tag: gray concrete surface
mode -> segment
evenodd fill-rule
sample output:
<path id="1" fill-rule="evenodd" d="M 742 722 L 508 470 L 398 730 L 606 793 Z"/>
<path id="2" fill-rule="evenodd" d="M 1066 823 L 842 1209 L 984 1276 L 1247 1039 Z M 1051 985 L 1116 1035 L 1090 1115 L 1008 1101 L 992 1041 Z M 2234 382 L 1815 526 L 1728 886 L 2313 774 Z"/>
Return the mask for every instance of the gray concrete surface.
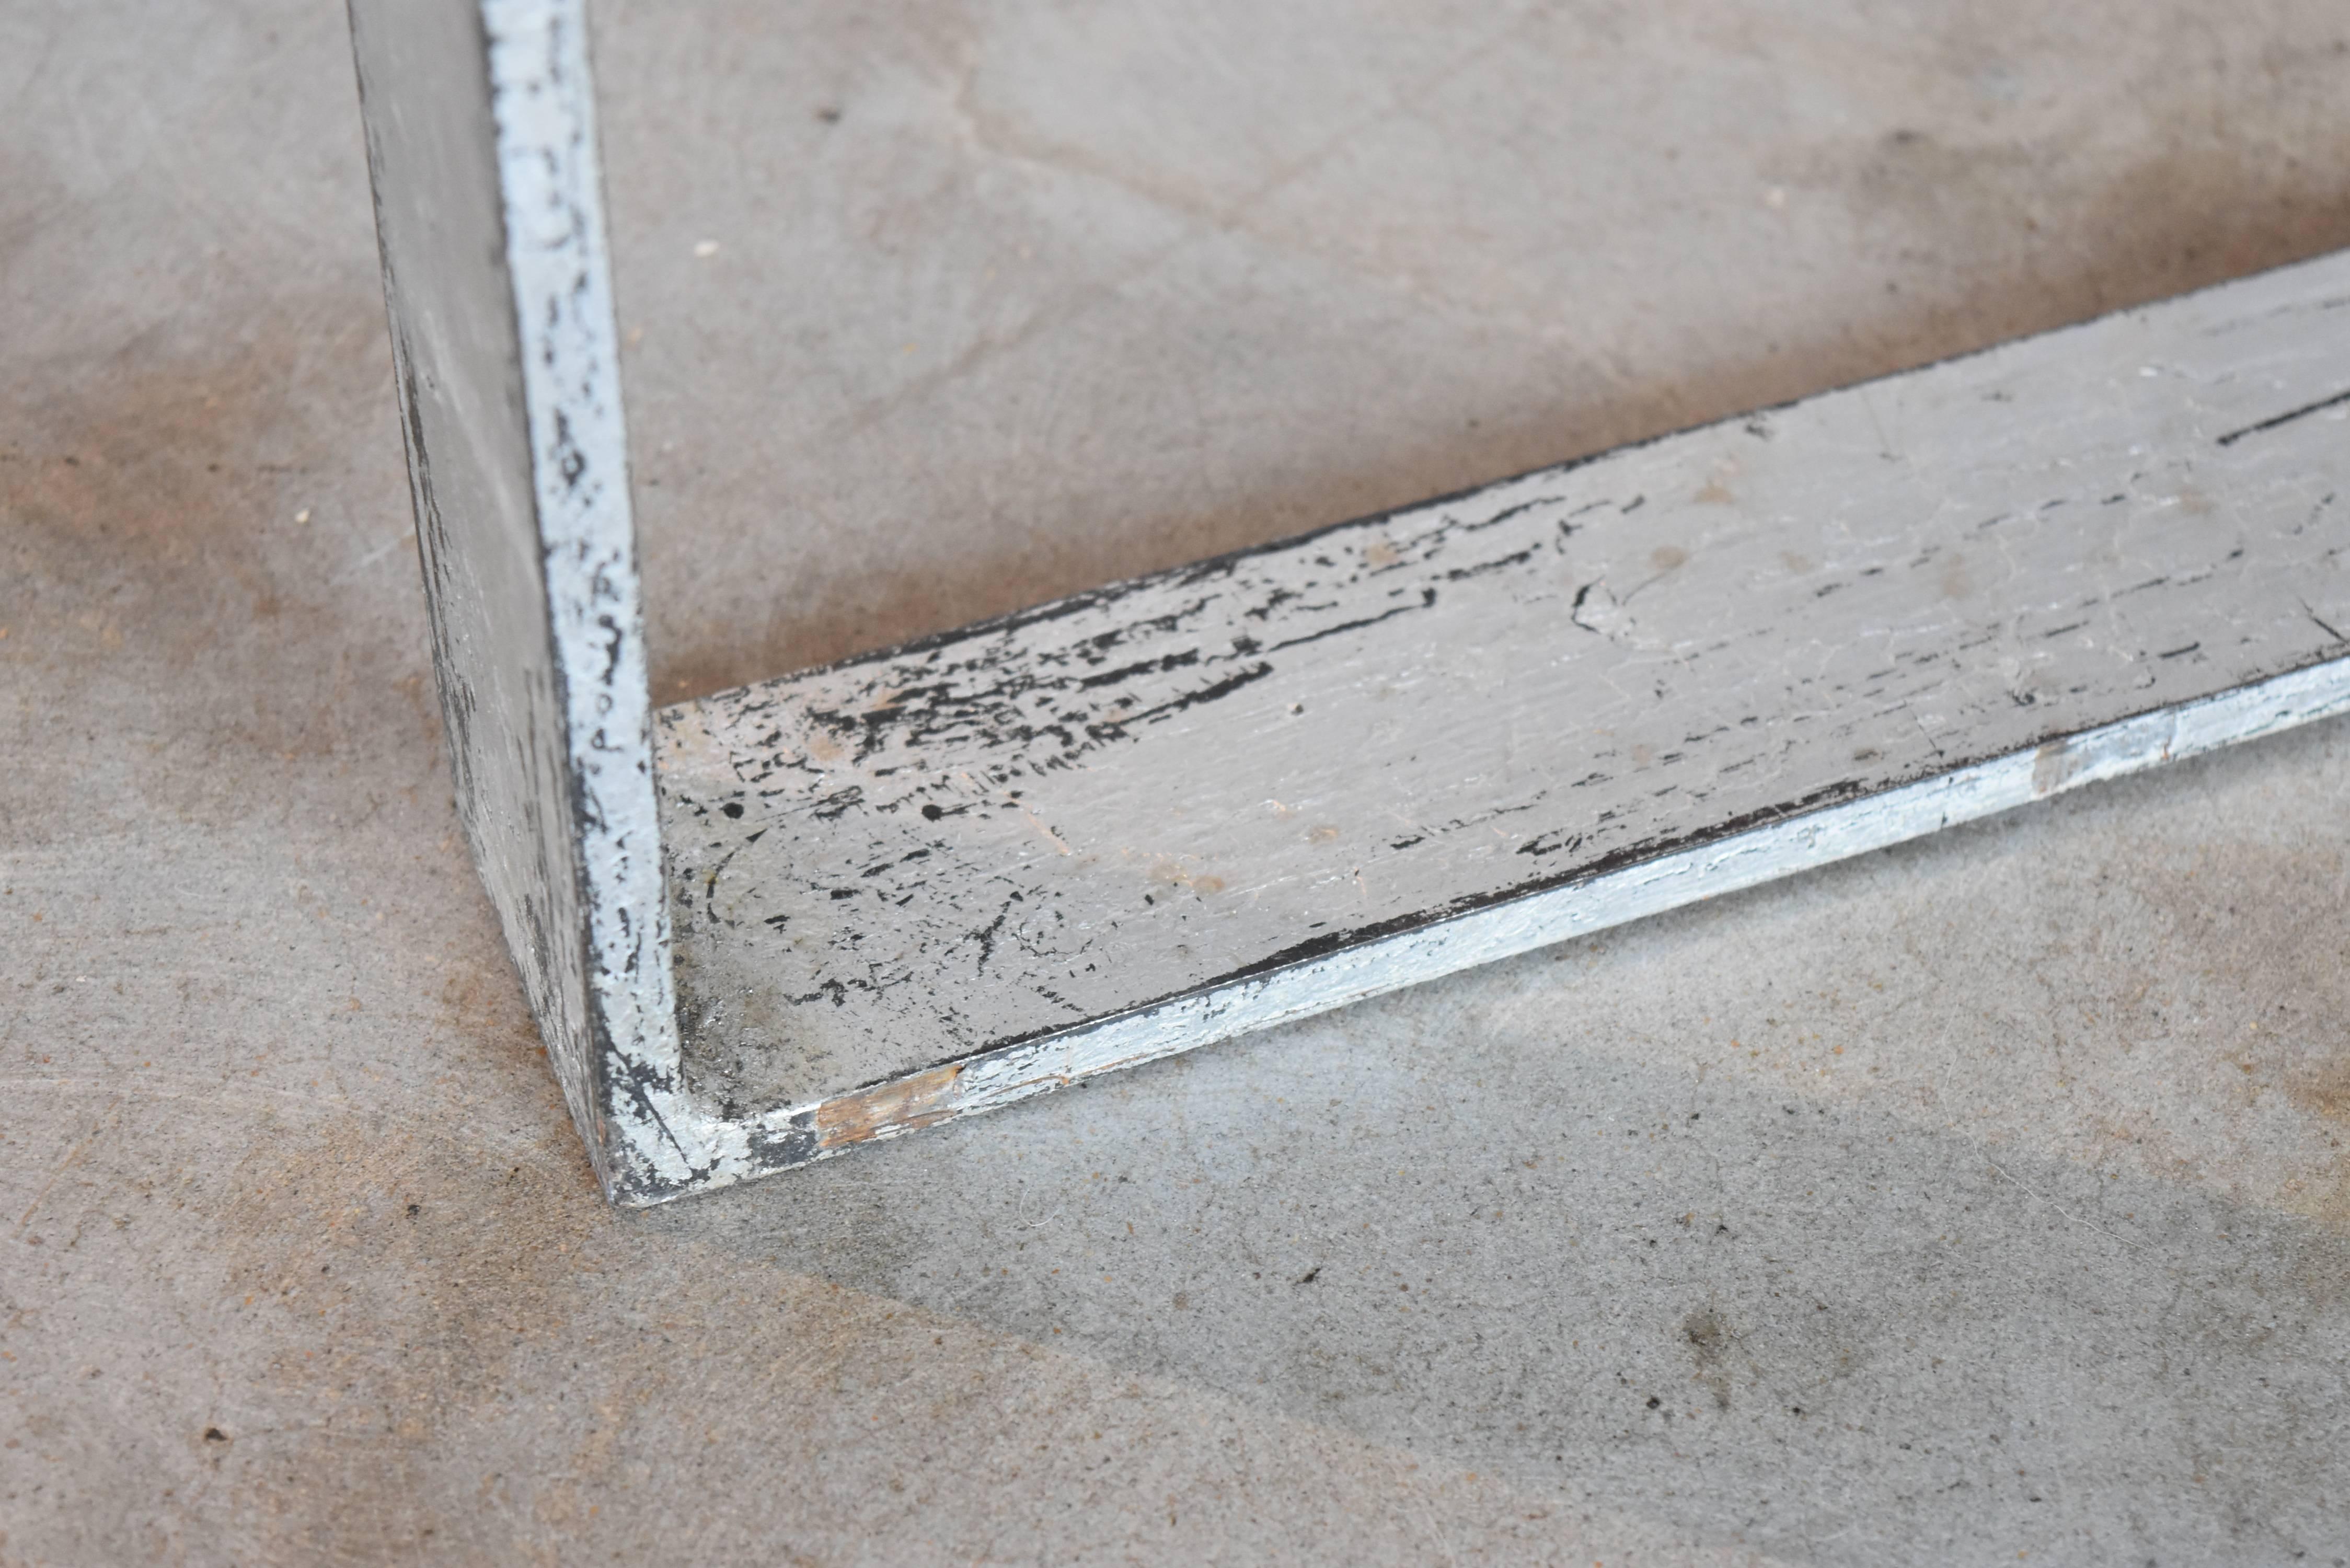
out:
<path id="1" fill-rule="evenodd" d="M 734 1562 L 2345 1563 L 2348 1560 L 2350 979 L 2350 732 L 2331 726 L 2084 796 L 717 1197 L 631 1216 L 600 1207 L 455 832 L 429 690 L 355 113 L 337 7 L 269 0 L 148 6 L 35 0 L 0 13 L 0 657 L 6 672 L 0 969 L 0 1563 Z M 1063 591 L 2350 243 L 2350 23 L 2334 5 L 1481 7 L 1319 3 L 1172 10 L 607 5 L 599 26 L 660 692 L 705 691 Z"/>

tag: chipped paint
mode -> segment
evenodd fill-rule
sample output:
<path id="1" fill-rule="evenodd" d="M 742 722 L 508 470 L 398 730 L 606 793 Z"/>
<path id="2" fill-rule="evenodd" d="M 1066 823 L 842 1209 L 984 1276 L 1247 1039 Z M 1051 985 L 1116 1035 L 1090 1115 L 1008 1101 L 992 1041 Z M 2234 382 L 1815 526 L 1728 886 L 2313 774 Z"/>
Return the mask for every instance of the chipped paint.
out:
<path id="1" fill-rule="evenodd" d="M 2350 262 L 2339 256 L 1745 419 L 1065 600 L 921 643 L 663 710 L 661 785 L 691 1081 L 733 1111 L 797 1104 L 1229 986 L 1308 958 L 1531 898 L 1756 824 L 1808 815 L 2031 750 L 2033 799 L 2095 770 L 2074 736 L 2339 655 L 2350 609 L 2350 458 L 2317 413 L 2222 443 L 2342 375 Z M 1877 426 L 1898 417 L 1906 431 L 1900 462 L 1883 458 Z M 1731 475 L 1733 501 L 1701 494 Z"/>
<path id="2" fill-rule="evenodd" d="M 788 1168 L 838 1152 L 846 1142 L 821 1143 L 795 1131 L 837 1113 L 874 1127 L 873 1137 L 1007 1106 L 1052 1089 L 1323 1012 L 1995 815 L 2066 790 L 2099 783 L 2350 711 L 2350 658 L 2070 737 L 2065 749 L 2077 763 L 2054 790 L 2042 787 L 2042 748 L 2032 748 L 1890 791 L 1765 823 L 1523 898 L 1289 962 L 1147 1007 L 975 1055 L 959 1064 L 951 1095 L 905 1103 L 885 1096 L 889 1085 L 838 1097 L 858 1108 L 834 1113 L 825 1106 L 774 1112 L 751 1123 L 769 1140 L 759 1153 L 718 1173 L 722 1182 Z M 890 1121 L 890 1109 L 913 1103 L 920 1120 Z M 947 1067 L 919 1075 L 932 1083 Z"/>
<path id="3" fill-rule="evenodd" d="M 575 0 L 353 0 L 350 8 L 399 386 L 439 680 L 461 815 L 569 1104 L 608 1194 L 625 1199 L 691 1183 L 708 1161 L 708 1119 L 682 1097 L 650 741 L 650 702 L 584 16 Z"/>
<path id="4" fill-rule="evenodd" d="M 841 665 L 650 712 L 581 0 L 352 0 L 353 23 L 432 636 L 461 814 L 572 1110 L 609 1196 L 641 1204 L 743 1179 L 2014 807 L 2035 799 L 2350 709 L 2342 380 L 2350 258 L 2338 255 L 1943 365 L 1068 599 Z"/>
<path id="5" fill-rule="evenodd" d="M 862 1092 L 828 1100 L 817 1108 L 813 1118 L 818 1151 L 828 1154 L 847 1146 L 925 1127 L 948 1118 L 961 1108 L 951 1095 L 963 1071 L 961 1064 L 950 1064 Z"/>

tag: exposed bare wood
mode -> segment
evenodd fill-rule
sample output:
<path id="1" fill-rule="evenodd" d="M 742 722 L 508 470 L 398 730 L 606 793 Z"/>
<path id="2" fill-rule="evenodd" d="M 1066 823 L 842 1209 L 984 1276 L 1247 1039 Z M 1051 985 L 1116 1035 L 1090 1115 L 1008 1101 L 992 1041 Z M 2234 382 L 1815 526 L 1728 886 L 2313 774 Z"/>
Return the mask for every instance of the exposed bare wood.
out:
<path id="1" fill-rule="evenodd" d="M 1199 996 L 1280 991 L 1311 961 L 1359 947 L 1388 955 L 1342 983 L 1297 978 L 1298 1012 L 1592 928 L 1607 876 L 1771 826 L 1812 820 L 1844 854 L 1922 831 L 1890 794 L 2006 757 L 2027 757 L 2023 788 L 1934 810 L 1927 827 L 2077 783 L 2083 751 L 2051 742 L 2330 661 L 2350 620 L 2342 387 L 2350 375 L 2350 262 L 2336 257 L 1274 546 L 1111 587 L 920 645 L 664 711 L 660 767 L 691 1083 L 732 1115 L 796 1104 Z M 2332 675 L 2230 713 L 2251 731 L 2331 709 Z M 1683 874 L 1669 904 L 1754 878 L 1723 866 Z M 1412 934 L 1486 923 L 1507 939 Z M 1774 849 L 1785 870 L 1830 855 Z M 2166 729 L 2138 763 L 2176 753 Z"/>
<path id="2" fill-rule="evenodd" d="M 2331 713 L 2350 705 L 2342 424 L 2350 412 L 2350 257 L 2341 254 L 1949 363 L 1074 598 L 817 671 L 650 713 L 580 0 L 352 0 L 385 270 L 442 698 L 463 820 L 574 1113 L 612 1197 L 644 1203 L 743 1179 Z"/>

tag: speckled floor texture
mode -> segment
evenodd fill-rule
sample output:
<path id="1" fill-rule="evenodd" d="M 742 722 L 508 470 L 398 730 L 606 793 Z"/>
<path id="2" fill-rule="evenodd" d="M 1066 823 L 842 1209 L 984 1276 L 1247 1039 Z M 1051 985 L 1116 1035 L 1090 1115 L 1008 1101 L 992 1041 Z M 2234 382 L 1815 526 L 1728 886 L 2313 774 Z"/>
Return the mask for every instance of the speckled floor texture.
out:
<path id="1" fill-rule="evenodd" d="M 600 1204 L 455 828 L 431 679 L 340 7 L 290 0 L 18 0 L 0 23 L 0 1564 L 1292 1563 L 2350 1563 L 2350 727 L 2311 729 L 712 1197 L 631 1215 Z M 659 695 L 707 691 L 2350 244 L 2350 14 L 2338 4 L 1557 5 L 1332 0 L 1156 7 L 613 0 L 595 7 Z"/>

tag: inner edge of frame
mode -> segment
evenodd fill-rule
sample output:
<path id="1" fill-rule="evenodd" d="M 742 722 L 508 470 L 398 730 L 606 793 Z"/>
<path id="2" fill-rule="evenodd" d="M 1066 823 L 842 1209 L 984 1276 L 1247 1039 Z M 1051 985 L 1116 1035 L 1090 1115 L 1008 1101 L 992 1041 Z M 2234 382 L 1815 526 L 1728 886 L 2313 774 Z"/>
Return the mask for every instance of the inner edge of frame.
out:
<path id="1" fill-rule="evenodd" d="M 1088 1078 L 1256 1032 L 1985 818 L 2054 796 L 2350 712 L 2350 656 L 2085 730 L 1910 783 L 1666 853 L 1247 977 L 1218 981 L 1025 1040 L 1006 1043 L 811 1102 L 710 1123 L 733 1147 L 689 1183 L 631 1201 L 653 1203 L 797 1167 L 962 1116 L 992 1110 Z"/>

